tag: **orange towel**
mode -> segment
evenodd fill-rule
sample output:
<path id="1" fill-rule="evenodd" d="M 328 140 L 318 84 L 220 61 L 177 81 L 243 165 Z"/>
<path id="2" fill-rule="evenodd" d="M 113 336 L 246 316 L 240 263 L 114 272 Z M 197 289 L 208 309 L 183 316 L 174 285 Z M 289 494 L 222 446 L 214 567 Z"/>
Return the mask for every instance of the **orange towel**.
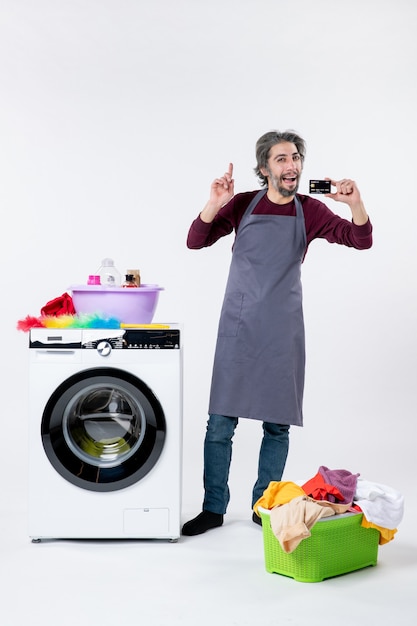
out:
<path id="1" fill-rule="evenodd" d="M 265 509 L 271 509 L 276 506 L 288 503 L 288 502 L 297 497 L 306 495 L 302 488 L 294 482 L 288 481 L 271 481 L 261 497 L 255 504 L 253 508 L 254 511 L 257 515 L 259 506 Z"/>

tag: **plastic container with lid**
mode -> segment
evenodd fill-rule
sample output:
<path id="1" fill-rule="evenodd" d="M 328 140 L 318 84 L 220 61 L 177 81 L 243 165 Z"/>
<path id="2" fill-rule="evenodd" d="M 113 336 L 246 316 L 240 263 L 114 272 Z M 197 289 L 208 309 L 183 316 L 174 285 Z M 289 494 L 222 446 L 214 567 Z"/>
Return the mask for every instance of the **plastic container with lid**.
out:
<path id="1" fill-rule="evenodd" d="M 105 258 L 97 272 L 100 277 L 100 282 L 102 286 L 112 287 L 112 288 L 121 286 L 122 282 L 121 274 L 115 266 L 113 259 L 109 258 Z"/>
<path id="2" fill-rule="evenodd" d="M 87 284 L 90 285 L 99 285 L 101 284 L 101 280 L 99 275 L 89 275 L 88 277 Z"/>
<path id="3" fill-rule="evenodd" d="M 127 288 L 136 288 L 139 286 L 138 285 L 135 280 L 135 278 L 133 274 L 126 274 L 125 276 L 125 280 L 122 286 L 122 287 Z"/>
<path id="4" fill-rule="evenodd" d="M 141 285 L 140 269 L 127 269 L 126 272 L 126 274 L 132 274 L 136 283 L 137 287 L 140 287 Z"/>

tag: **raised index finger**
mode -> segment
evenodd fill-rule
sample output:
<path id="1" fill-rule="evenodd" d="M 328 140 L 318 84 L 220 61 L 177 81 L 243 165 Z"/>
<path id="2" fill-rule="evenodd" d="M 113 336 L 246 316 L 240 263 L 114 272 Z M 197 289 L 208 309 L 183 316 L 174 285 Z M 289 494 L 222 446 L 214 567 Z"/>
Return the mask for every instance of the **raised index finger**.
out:
<path id="1" fill-rule="evenodd" d="M 233 176 L 233 163 L 229 163 L 229 166 L 228 173 L 231 179 Z"/>

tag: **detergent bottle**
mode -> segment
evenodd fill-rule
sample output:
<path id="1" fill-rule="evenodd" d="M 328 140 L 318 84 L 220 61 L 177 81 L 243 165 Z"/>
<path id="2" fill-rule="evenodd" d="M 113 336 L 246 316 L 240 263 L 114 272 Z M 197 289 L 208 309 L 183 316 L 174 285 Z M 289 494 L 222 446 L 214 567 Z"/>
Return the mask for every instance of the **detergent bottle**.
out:
<path id="1" fill-rule="evenodd" d="M 97 272 L 100 277 L 100 281 L 102 286 L 111 287 L 120 287 L 122 282 L 120 273 L 115 266 L 113 259 L 109 258 L 103 259 L 100 267 Z"/>

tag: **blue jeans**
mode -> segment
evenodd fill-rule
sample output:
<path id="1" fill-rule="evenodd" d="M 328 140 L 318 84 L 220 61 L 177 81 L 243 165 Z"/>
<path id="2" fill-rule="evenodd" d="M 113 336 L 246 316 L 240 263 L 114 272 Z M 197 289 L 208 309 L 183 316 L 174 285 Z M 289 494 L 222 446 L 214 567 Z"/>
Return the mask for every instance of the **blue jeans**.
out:
<path id="1" fill-rule="evenodd" d="M 225 514 L 230 498 L 228 483 L 229 472 L 232 455 L 232 441 L 236 427 L 238 423 L 238 418 L 211 414 L 208 421 L 204 445 L 204 494 L 203 509 L 218 514 Z M 276 424 L 268 422 L 262 422 L 263 428 L 263 436 L 259 454 L 258 477 L 252 491 L 252 507 L 262 495 L 270 481 L 280 481 L 283 473 L 287 457 L 289 445 L 289 426 Z"/>

